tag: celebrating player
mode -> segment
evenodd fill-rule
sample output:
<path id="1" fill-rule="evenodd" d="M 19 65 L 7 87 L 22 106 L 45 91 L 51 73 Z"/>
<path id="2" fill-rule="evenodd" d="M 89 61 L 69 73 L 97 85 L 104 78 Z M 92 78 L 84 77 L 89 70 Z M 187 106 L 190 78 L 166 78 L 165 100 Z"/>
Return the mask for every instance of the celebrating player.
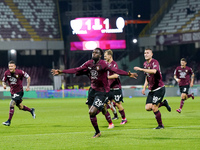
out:
<path id="1" fill-rule="evenodd" d="M 176 110 L 179 113 L 181 113 L 183 105 L 184 105 L 184 101 L 191 97 L 192 97 L 193 100 L 194 98 L 194 97 L 193 93 L 189 94 L 188 93 L 190 87 L 193 87 L 194 79 L 194 74 L 192 68 L 191 68 L 187 66 L 186 67 L 187 62 L 185 58 L 182 58 L 180 61 L 181 66 L 178 66 L 175 70 L 174 75 L 174 79 L 178 82 L 181 94 L 181 97 L 180 108 Z"/>
<path id="2" fill-rule="evenodd" d="M 30 77 L 27 73 L 22 70 L 16 69 L 16 65 L 14 61 L 10 61 L 8 64 L 9 69 L 6 72 L 5 70 L 4 76 L 2 80 L 2 84 L 4 89 L 6 89 L 6 81 L 7 81 L 10 87 L 11 96 L 12 100 L 11 99 L 10 106 L 9 117 L 7 121 L 2 123 L 4 124 L 2 125 L 10 126 L 12 117 L 13 117 L 14 111 L 14 107 L 15 105 L 21 110 L 30 112 L 33 118 L 35 119 L 36 115 L 35 114 L 35 110 L 36 109 L 32 108 L 31 109 L 27 107 L 22 104 L 22 99 L 24 92 L 23 93 L 23 88 L 22 84 L 23 78 L 26 78 L 27 80 L 27 84 L 26 91 L 28 91 L 30 90 L 29 86 L 30 87 L 31 78 Z"/>
<path id="3" fill-rule="evenodd" d="M 113 68 L 110 68 L 107 63 L 103 60 L 102 61 L 101 57 L 103 53 L 102 49 L 98 48 L 97 48 L 93 50 L 92 55 L 92 59 L 85 62 L 82 66 L 75 68 L 64 70 L 58 70 L 52 69 L 52 73 L 53 75 L 57 75 L 63 73 L 67 73 L 74 74 L 85 70 L 86 72 L 88 69 L 90 79 L 91 81 L 91 86 L 88 93 L 88 98 L 86 104 L 88 105 L 89 109 L 89 113 L 91 122 L 96 132 L 93 138 L 97 138 L 97 137 L 101 136 L 101 133 L 98 126 L 96 116 L 97 110 L 101 110 L 105 113 L 107 112 L 103 109 L 104 101 L 105 101 L 107 96 L 107 91 L 108 93 L 110 89 L 109 87 L 107 75 L 107 71 L 112 71 L 118 74 L 119 74 L 136 78 L 137 74 L 128 72 L 121 70 Z"/>
<path id="4" fill-rule="evenodd" d="M 152 58 L 153 57 L 153 53 L 151 49 L 147 48 L 144 52 L 144 56 L 146 61 L 144 63 L 144 68 L 136 67 L 134 67 L 134 71 L 135 70 L 143 71 L 144 72 L 146 76 L 143 91 L 142 89 L 142 94 L 145 95 L 145 91 L 147 86 L 147 84 L 150 91 L 147 96 L 145 109 L 148 111 L 149 111 L 153 110 L 155 117 L 157 121 L 158 125 L 159 126 L 154 129 L 163 129 L 164 127 L 163 122 L 162 124 L 161 114 L 158 108 L 162 106 L 165 106 L 169 112 L 171 111 L 171 107 L 169 105 L 167 100 L 162 101 L 165 94 L 165 87 L 163 82 L 161 73 L 159 63 L 158 61 Z"/>
<path id="5" fill-rule="evenodd" d="M 124 109 L 122 105 L 123 99 L 123 97 L 121 87 L 121 83 L 119 77 L 119 75 L 114 73 L 115 72 L 109 71 L 108 76 L 108 80 L 110 88 L 109 96 L 109 100 L 114 100 L 116 105 L 118 108 L 122 118 L 122 122 L 119 124 L 123 124 L 127 123 L 127 118 L 126 120 Z M 118 69 L 118 65 L 117 64 L 113 59 L 113 54 L 112 50 L 109 50 L 105 51 L 104 55 L 104 59 L 108 62 L 110 67 Z"/>

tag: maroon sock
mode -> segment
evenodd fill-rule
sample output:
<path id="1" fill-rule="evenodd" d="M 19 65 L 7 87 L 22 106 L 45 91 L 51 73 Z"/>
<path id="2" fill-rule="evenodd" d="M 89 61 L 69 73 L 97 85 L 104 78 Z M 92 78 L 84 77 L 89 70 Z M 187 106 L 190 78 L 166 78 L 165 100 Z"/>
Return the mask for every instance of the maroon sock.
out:
<path id="1" fill-rule="evenodd" d="M 31 112 L 31 109 L 27 107 L 24 105 L 22 110 Z"/>
<path id="2" fill-rule="evenodd" d="M 160 107 L 164 105 L 164 102 L 161 102 L 159 106 Z"/>
<path id="3" fill-rule="evenodd" d="M 116 107 L 116 103 L 114 102 L 113 101 L 113 106 Z"/>
<path id="4" fill-rule="evenodd" d="M 14 114 L 14 107 L 10 107 L 9 114 L 9 119 L 8 119 L 10 122 Z"/>
<path id="5" fill-rule="evenodd" d="M 116 113 L 114 113 L 114 117 L 118 118 L 118 114 Z"/>
<path id="6" fill-rule="evenodd" d="M 112 124 L 112 122 L 111 117 L 109 112 L 107 110 L 107 114 L 106 112 L 105 117 L 108 123 L 111 124 Z"/>
<path id="7" fill-rule="evenodd" d="M 188 98 L 192 97 L 192 94 L 188 94 L 187 96 Z"/>
<path id="8" fill-rule="evenodd" d="M 106 105 L 107 109 L 110 109 L 110 107 L 107 103 L 107 107 Z"/>
<path id="9" fill-rule="evenodd" d="M 125 116 L 124 108 L 123 110 L 120 111 L 119 109 L 119 113 L 121 114 L 122 119 L 123 119 L 127 118 Z"/>
<path id="10" fill-rule="evenodd" d="M 180 106 L 180 108 L 181 110 L 184 104 L 184 99 L 181 99 Z"/>
<path id="11" fill-rule="evenodd" d="M 98 127 L 97 120 L 96 116 L 90 116 L 90 119 L 93 126 L 97 134 L 98 133 L 100 132 L 100 131 Z"/>
<path id="12" fill-rule="evenodd" d="M 97 116 L 100 112 L 101 111 L 97 110 L 96 114 Z"/>
<path id="13" fill-rule="evenodd" d="M 156 112 L 154 112 L 155 116 L 156 119 L 159 126 L 163 125 L 162 124 L 161 114 L 159 110 Z"/>

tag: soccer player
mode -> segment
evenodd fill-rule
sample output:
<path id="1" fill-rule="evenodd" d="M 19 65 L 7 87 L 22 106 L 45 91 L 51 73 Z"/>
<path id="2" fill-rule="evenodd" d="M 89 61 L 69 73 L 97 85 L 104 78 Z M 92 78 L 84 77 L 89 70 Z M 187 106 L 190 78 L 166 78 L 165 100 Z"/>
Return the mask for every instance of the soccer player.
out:
<path id="1" fill-rule="evenodd" d="M 124 124 L 127 123 L 127 120 L 125 116 L 125 112 L 123 107 L 122 104 L 123 100 L 123 96 L 121 88 L 121 83 L 119 77 L 119 75 L 111 71 L 109 71 L 108 76 L 108 80 L 110 88 L 109 97 L 111 101 L 114 100 L 116 105 L 119 110 L 120 115 L 121 113 L 122 120 L 120 124 Z M 117 64 L 113 59 L 113 54 L 112 50 L 109 50 L 105 51 L 104 55 L 104 59 L 108 62 L 110 67 L 113 68 L 114 68 L 118 69 L 118 65 Z M 116 115 L 115 117 L 117 117 Z"/>
<path id="2" fill-rule="evenodd" d="M 179 113 L 181 113 L 183 105 L 184 105 L 185 100 L 189 99 L 188 98 L 192 97 L 193 100 L 194 98 L 194 97 L 193 93 L 189 94 L 188 93 L 190 87 L 193 87 L 194 79 L 194 74 L 192 68 L 191 68 L 187 66 L 186 67 L 187 62 L 185 58 L 182 58 L 180 61 L 181 66 L 178 66 L 175 70 L 174 75 L 174 79 L 178 82 L 181 94 L 181 97 L 180 108 L 176 110 Z"/>
<path id="3" fill-rule="evenodd" d="M 113 68 L 110 68 L 107 63 L 103 60 L 102 61 L 101 57 L 103 53 L 102 49 L 98 48 L 95 48 L 92 53 L 92 59 L 85 62 L 82 66 L 75 68 L 64 70 L 58 70 L 52 69 L 52 71 L 51 71 L 53 75 L 57 75 L 63 73 L 74 74 L 83 71 L 88 71 L 91 82 L 91 86 L 88 92 L 88 98 L 86 104 L 88 105 L 89 109 L 89 113 L 91 122 L 96 132 L 93 137 L 94 138 L 101 136 L 101 133 L 98 126 L 97 121 L 96 114 L 98 110 L 102 111 L 105 115 L 106 111 L 103 108 L 104 102 L 110 89 L 108 85 L 107 71 L 112 71 L 118 74 L 119 74 L 136 78 L 137 74 L 136 73 L 132 73 L 117 69 Z"/>
<path id="4" fill-rule="evenodd" d="M 151 49 L 147 48 L 144 52 L 144 56 L 146 61 L 144 63 L 144 68 L 136 67 L 134 67 L 134 71 L 135 70 L 143 71 L 144 72 L 146 76 L 143 91 L 142 89 L 142 94 L 145 95 L 145 91 L 148 84 L 148 86 L 149 92 L 146 100 L 146 104 L 145 108 L 148 112 L 149 111 L 153 110 L 155 117 L 159 126 L 154 129 L 164 129 L 164 126 L 162 122 L 161 115 L 161 114 L 158 108 L 162 106 L 165 106 L 169 112 L 171 111 L 171 107 L 169 105 L 167 100 L 162 101 L 165 94 L 165 87 L 163 82 L 161 73 L 159 63 L 158 61 L 152 58 L 153 57 L 153 53 Z"/>
<path id="5" fill-rule="evenodd" d="M 22 99 L 24 92 L 23 93 L 23 88 L 22 84 L 23 78 L 26 78 L 27 80 L 27 84 L 26 91 L 29 91 L 30 89 L 30 85 L 31 79 L 29 75 L 25 72 L 22 70 L 16 69 L 16 65 L 14 61 L 9 61 L 8 66 L 9 69 L 6 72 L 5 70 L 4 76 L 2 80 L 2 84 L 4 89 L 6 89 L 6 83 L 7 81 L 10 87 L 11 97 L 12 98 L 10 104 L 9 117 L 7 121 L 2 123 L 4 124 L 2 125 L 9 126 L 10 126 L 12 117 L 13 117 L 14 111 L 14 107 L 15 105 L 21 110 L 30 112 L 33 118 L 35 119 L 36 115 L 35 114 L 35 110 L 36 109 L 32 108 L 31 109 L 26 106 L 22 104 Z"/>

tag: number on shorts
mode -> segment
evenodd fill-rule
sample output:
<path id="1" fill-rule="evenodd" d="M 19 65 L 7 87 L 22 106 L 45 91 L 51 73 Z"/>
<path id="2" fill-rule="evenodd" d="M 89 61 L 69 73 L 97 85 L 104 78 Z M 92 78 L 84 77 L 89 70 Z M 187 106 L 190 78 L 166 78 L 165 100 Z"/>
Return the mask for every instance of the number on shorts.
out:
<path id="1" fill-rule="evenodd" d="M 98 98 L 95 102 L 95 104 L 97 107 L 101 107 L 99 106 L 103 105 L 102 101 L 99 99 Z"/>
<path id="2" fill-rule="evenodd" d="M 115 101 L 119 101 L 121 97 L 121 93 L 120 95 L 114 95 L 115 97 Z"/>
<path id="3" fill-rule="evenodd" d="M 15 98 L 19 96 L 18 94 L 14 94 L 12 98 Z"/>

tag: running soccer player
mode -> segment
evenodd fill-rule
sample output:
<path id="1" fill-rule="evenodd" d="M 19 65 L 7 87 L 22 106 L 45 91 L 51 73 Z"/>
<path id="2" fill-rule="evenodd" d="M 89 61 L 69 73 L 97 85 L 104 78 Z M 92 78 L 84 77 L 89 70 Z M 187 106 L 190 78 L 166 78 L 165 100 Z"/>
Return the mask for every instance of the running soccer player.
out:
<path id="1" fill-rule="evenodd" d="M 148 86 L 149 92 L 146 100 L 146 104 L 145 108 L 148 112 L 149 111 L 153 110 L 155 117 L 157 121 L 158 125 L 159 126 L 154 129 L 164 129 L 164 126 L 162 122 L 160 110 L 159 112 L 158 107 L 165 106 L 169 112 L 171 111 L 171 107 L 169 105 L 167 100 L 162 101 L 165 94 L 165 86 L 162 80 L 162 75 L 160 69 L 159 62 L 156 60 L 151 57 L 153 57 L 153 53 L 151 49 L 147 48 L 144 52 L 144 56 L 146 61 L 144 63 L 144 68 L 136 67 L 134 67 L 134 70 L 142 71 L 144 72 L 146 76 L 143 91 L 142 89 L 142 94 L 145 95 L 145 91 L 148 84 Z"/>
<path id="2" fill-rule="evenodd" d="M 110 90 L 108 85 L 107 71 L 112 71 L 118 74 L 119 74 L 136 78 L 137 74 L 136 73 L 132 73 L 117 69 L 113 68 L 110 68 L 107 63 L 103 60 L 102 61 L 101 57 L 103 53 L 102 49 L 98 48 L 95 48 L 92 53 L 92 59 L 85 62 L 82 66 L 75 68 L 64 70 L 58 70 L 52 69 L 52 71 L 51 71 L 53 75 L 57 75 L 62 73 L 73 74 L 83 71 L 88 71 L 91 82 L 91 86 L 88 92 L 88 98 L 86 104 L 88 105 L 89 109 L 89 113 L 91 122 L 95 130 L 95 133 L 93 137 L 94 138 L 101 136 L 101 133 L 98 126 L 97 121 L 96 115 L 98 110 L 102 111 L 105 115 L 106 112 L 103 106 L 104 106 L 104 101 L 106 100 L 107 94 Z"/>
<path id="3" fill-rule="evenodd" d="M 186 100 L 191 97 L 192 97 L 193 100 L 194 98 L 194 97 L 193 93 L 189 94 L 188 93 L 190 87 L 193 87 L 194 79 L 194 74 L 192 68 L 191 68 L 187 66 L 186 67 L 187 62 L 185 58 L 182 58 L 180 61 L 181 66 L 179 66 L 175 69 L 174 74 L 174 79 L 178 82 L 181 95 L 181 97 L 180 108 L 176 110 L 179 113 L 181 113 L 183 105 L 184 105 L 185 100 Z"/>
<path id="4" fill-rule="evenodd" d="M 124 124 L 127 123 L 127 120 L 125 116 L 125 112 L 123 107 L 122 104 L 123 100 L 123 96 L 121 87 L 121 83 L 119 77 L 119 75 L 114 73 L 115 72 L 109 71 L 108 74 L 108 80 L 109 78 L 108 82 L 110 87 L 109 98 L 110 101 L 114 100 L 117 107 L 118 107 L 119 111 L 120 115 L 121 113 L 122 120 L 120 124 Z M 104 59 L 108 62 L 110 67 L 113 68 L 114 68 L 118 69 L 118 65 L 117 64 L 113 59 L 113 54 L 112 50 L 109 50 L 105 51 L 104 55 Z M 115 117 L 117 117 L 116 115 Z"/>
<path id="5" fill-rule="evenodd" d="M 111 119 L 111 118 L 110 114 L 108 110 L 104 110 L 106 111 L 102 111 L 102 114 L 106 117 L 105 118 L 109 124 L 108 129 L 110 129 L 114 128 L 114 125 Z M 78 71 L 80 72 L 76 73 L 76 76 L 85 75 L 89 77 L 90 79 L 90 74 L 88 70 L 84 70 L 82 71 Z M 96 116 L 97 115 L 101 112 L 101 111 L 97 110 Z M 105 102 L 104 107 L 106 107 L 106 103 Z M 107 109 L 109 109 L 108 106 L 107 104 Z M 86 103 L 87 105 L 87 100 Z"/>
<path id="6" fill-rule="evenodd" d="M 21 110 L 30 112 L 33 118 L 35 119 L 36 115 L 35 114 L 35 110 L 36 109 L 32 108 L 31 109 L 24 105 L 22 103 L 23 100 L 22 99 L 24 93 L 22 84 L 23 78 L 26 78 L 27 80 L 27 84 L 26 91 L 29 91 L 30 89 L 30 85 L 31 79 L 29 75 L 25 72 L 22 70 L 16 69 L 16 65 L 14 61 L 10 61 L 8 64 L 8 68 L 9 68 L 6 72 L 5 70 L 4 76 L 2 80 L 2 84 L 4 89 L 6 89 L 7 88 L 6 83 L 7 81 L 10 87 L 11 97 L 11 98 L 9 114 L 9 117 L 7 121 L 2 123 L 4 124 L 2 125 L 9 126 L 10 126 L 11 122 L 14 112 L 14 107 L 15 105 Z"/>

